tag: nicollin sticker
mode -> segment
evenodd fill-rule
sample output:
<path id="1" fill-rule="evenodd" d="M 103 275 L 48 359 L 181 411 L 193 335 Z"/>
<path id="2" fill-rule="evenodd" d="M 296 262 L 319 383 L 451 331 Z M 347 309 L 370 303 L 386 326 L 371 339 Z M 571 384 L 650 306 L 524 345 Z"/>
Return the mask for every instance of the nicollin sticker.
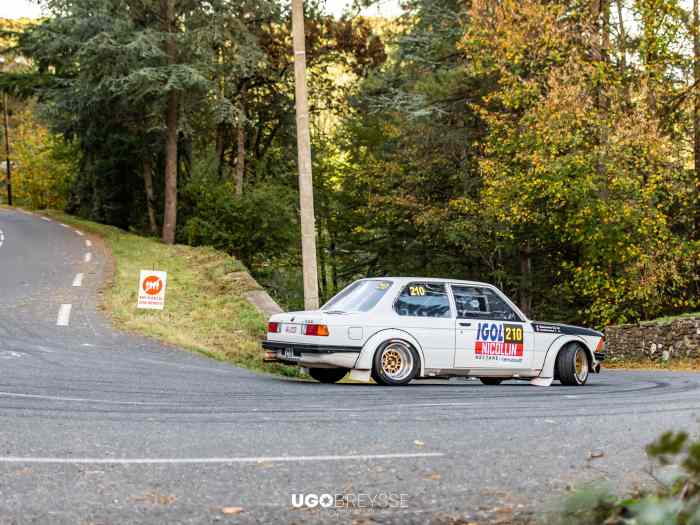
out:
<path id="1" fill-rule="evenodd" d="M 523 359 L 524 347 L 524 334 L 522 325 L 497 322 L 480 322 L 477 327 L 475 347 L 475 355 L 477 359 L 492 359 L 509 358 L 519 360 Z"/>

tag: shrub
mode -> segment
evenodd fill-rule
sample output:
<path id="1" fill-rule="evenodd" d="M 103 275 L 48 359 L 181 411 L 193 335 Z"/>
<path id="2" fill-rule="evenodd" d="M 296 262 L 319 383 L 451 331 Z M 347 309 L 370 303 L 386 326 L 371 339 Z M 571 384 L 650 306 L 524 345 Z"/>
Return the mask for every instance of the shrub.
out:
<path id="1" fill-rule="evenodd" d="M 599 486 L 591 486 L 580 489 L 564 500 L 560 508 L 546 519 L 546 523 L 559 524 L 592 525 L 602 523 L 606 525 L 700 525 L 700 441 L 690 442 L 687 434 L 683 432 L 676 433 L 666 432 L 646 448 L 647 453 L 662 470 L 654 478 L 658 484 L 656 490 L 622 498 L 613 495 L 609 489 Z"/>
<path id="2" fill-rule="evenodd" d="M 260 183 L 246 187 L 243 196 L 235 195 L 233 183 L 227 180 L 221 181 L 207 170 L 202 173 L 195 173 L 184 189 L 183 198 L 187 204 L 186 217 L 181 235 L 186 243 L 193 245 L 209 245 L 235 256 L 253 271 L 264 266 L 276 258 L 293 257 L 299 246 L 297 211 L 297 194 L 285 186 L 272 183 Z"/>

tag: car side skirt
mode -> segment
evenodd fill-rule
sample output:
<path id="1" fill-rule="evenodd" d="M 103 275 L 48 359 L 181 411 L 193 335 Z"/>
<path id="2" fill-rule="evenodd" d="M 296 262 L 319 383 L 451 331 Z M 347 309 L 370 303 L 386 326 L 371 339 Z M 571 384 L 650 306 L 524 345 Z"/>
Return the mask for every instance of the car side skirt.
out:
<path id="1" fill-rule="evenodd" d="M 541 371 L 538 369 L 519 369 L 497 370 L 490 368 L 473 368 L 469 369 L 457 368 L 449 368 L 445 369 L 435 368 L 426 369 L 422 379 L 426 379 L 444 377 L 487 377 L 509 379 L 531 379 L 538 376 Z"/>

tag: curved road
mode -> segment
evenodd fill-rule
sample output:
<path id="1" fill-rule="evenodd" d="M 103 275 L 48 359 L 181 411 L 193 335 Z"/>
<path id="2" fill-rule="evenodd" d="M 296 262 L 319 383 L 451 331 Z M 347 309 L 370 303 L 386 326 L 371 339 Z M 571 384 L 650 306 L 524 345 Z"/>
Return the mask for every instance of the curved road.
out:
<path id="1" fill-rule="evenodd" d="M 366 385 L 323 385 L 256 374 L 141 338 L 114 331 L 98 312 L 99 289 L 107 261 L 100 240 L 34 215 L 0 208 L 0 523 L 74 523 L 177 522 L 198 523 L 337 522 L 424 523 L 457 520 L 509 523 L 515 517 L 538 513 L 570 485 L 604 478 L 620 489 L 648 482 L 643 447 L 665 429 L 696 430 L 700 404 L 700 374 L 604 371 L 583 388 L 539 388 L 516 382 L 490 388 L 473 381 L 421 382 L 395 389 Z M 348 494 L 358 502 L 351 509 L 294 508 L 291 494 Z M 402 496 L 403 509 L 386 504 L 386 494 Z M 371 509 L 366 508 L 370 497 L 380 498 Z"/>

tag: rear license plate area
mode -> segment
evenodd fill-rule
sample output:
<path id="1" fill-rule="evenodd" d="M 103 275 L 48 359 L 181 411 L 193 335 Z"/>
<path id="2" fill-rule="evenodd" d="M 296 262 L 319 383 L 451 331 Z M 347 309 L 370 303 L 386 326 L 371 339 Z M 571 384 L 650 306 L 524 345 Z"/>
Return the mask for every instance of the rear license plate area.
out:
<path id="1" fill-rule="evenodd" d="M 296 335 L 301 333 L 299 325 L 293 324 L 284 324 L 283 329 L 284 333 Z"/>

